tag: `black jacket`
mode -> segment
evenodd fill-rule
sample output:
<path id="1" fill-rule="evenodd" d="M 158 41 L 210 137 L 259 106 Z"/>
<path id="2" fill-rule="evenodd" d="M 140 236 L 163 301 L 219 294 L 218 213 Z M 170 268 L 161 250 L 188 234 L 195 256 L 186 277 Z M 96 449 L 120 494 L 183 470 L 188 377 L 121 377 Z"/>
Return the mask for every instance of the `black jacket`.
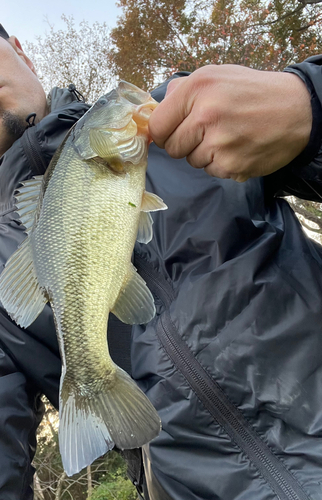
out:
<path id="1" fill-rule="evenodd" d="M 146 327 L 137 326 L 132 329 L 132 374 L 157 408 L 162 419 L 163 432 L 143 451 L 150 499 L 197 500 L 322 500 L 322 248 L 307 238 L 287 202 L 274 196 L 279 193 L 296 193 L 310 199 L 320 199 L 322 188 L 319 153 L 321 82 L 321 58 L 288 70 L 298 72 L 305 80 L 312 94 L 315 117 L 310 146 L 302 157 L 272 176 L 249 180 L 243 184 L 208 177 L 203 171 L 193 169 L 183 160 L 173 160 L 153 144 L 150 148 L 146 189 L 160 195 L 169 206 L 168 211 L 154 213 L 154 239 L 147 245 L 136 244 L 134 263 L 155 296 L 157 315 Z M 66 90 L 56 98 L 53 112 L 27 133 L 2 157 L 0 167 L 0 269 L 25 236 L 14 212 L 13 193 L 20 181 L 41 172 L 70 127 L 87 109 L 86 105 L 74 101 Z M 27 377 L 57 405 L 60 362 L 50 306 L 43 313 L 27 331 L 21 330 L 1 310 L 0 317 L 0 345 Z M 165 84 L 152 93 L 157 100 L 163 99 Z"/>

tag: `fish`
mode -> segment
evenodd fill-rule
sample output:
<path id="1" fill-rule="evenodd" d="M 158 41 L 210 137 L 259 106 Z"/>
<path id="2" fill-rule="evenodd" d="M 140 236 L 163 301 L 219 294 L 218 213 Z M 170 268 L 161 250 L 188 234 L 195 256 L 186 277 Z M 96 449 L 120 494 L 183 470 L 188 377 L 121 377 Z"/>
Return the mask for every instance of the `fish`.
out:
<path id="1" fill-rule="evenodd" d="M 59 445 L 64 469 L 68 476 L 73 475 L 116 446 L 121 450 L 141 447 L 156 437 L 161 429 L 160 417 L 152 404 L 130 376 L 113 362 L 108 352 L 107 333 L 108 317 L 111 312 L 125 324 L 146 324 L 155 316 L 153 296 L 131 262 L 135 242 L 148 243 L 153 237 L 151 212 L 166 209 L 166 204 L 156 195 L 145 190 L 148 148 L 151 141 L 148 129 L 149 116 L 158 104 L 148 93 L 129 83 L 121 81 L 117 87 L 100 98 L 71 129 L 54 155 L 45 174 L 24 181 L 15 194 L 17 212 L 27 234 L 22 243 L 8 260 L 0 276 L 0 301 L 12 319 L 23 328 L 27 328 L 39 316 L 48 301 L 52 309 L 62 361 L 59 397 Z"/>

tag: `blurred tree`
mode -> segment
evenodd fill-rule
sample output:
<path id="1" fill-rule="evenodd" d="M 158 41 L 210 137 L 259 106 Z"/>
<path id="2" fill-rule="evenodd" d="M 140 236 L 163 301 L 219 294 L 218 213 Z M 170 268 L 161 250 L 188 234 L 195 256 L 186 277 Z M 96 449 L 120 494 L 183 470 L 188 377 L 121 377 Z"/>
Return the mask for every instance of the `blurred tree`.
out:
<path id="1" fill-rule="evenodd" d="M 126 475 L 126 464 L 119 454 L 113 451 L 98 459 L 90 466 L 71 477 L 67 476 L 63 469 L 58 444 L 58 413 L 46 399 L 45 402 L 46 411 L 38 430 L 38 445 L 36 454 L 33 464 L 36 469 L 34 484 L 35 500 L 136 500 L 136 490 Z"/>
<path id="2" fill-rule="evenodd" d="M 112 55 L 118 76 L 145 89 L 153 87 L 160 79 L 168 76 L 175 71 L 185 70 L 192 71 L 203 65 L 214 63 L 242 64 L 256 69 L 279 70 L 292 63 L 300 61 L 309 56 L 320 52 L 322 48 L 322 8 L 319 0 L 206 0 L 202 1 L 196 0 L 119 0 L 118 4 L 123 10 L 116 27 L 112 31 L 111 36 L 113 43 Z"/>
<path id="3" fill-rule="evenodd" d="M 73 82 L 76 86 L 77 90 L 85 97 L 88 102 L 93 102 L 101 95 L 115 86 L 115 72 L 113 62 L 110 56 L 110 41 L 109 30 L 105 22 L 101 24 L 97 22 L 90 26 L 85 20 L 76 28 L 73 18 L 63 15 L 62 18 L 66 25 L 66 29 L 55 30 L 53 26 L 48 22 L 50 32 L 43 37 L 37 37 L 37 43 L 25 42 L 24 46 L 28 55 L 35 65 L 39 78 L 47 92 L 54 86 L 66 87 Z"/>
<path id="4" fill-rule="evenodd" d="M 287 198 L 287 200 L 295 212 L 299 219 L 306 233 L 313 239 L 322 244 L 322 203 L 313 202 L 302 200 L 293 196 Z"/>

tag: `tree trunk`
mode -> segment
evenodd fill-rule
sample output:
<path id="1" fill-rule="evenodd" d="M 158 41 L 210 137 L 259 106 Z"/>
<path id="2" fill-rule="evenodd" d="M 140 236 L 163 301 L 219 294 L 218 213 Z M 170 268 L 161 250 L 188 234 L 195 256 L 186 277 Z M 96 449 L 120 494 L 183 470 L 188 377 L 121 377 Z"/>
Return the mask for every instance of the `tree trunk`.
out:
<path id="1" fill-rule="evenodd" d="M 88 484 L 87 490 L 87 494 L 89 500 L 92 494 L 93 489 L 92 482 L 91 465 L 90 465 L 88 466 L 87 467 L 87 486 Z"/>

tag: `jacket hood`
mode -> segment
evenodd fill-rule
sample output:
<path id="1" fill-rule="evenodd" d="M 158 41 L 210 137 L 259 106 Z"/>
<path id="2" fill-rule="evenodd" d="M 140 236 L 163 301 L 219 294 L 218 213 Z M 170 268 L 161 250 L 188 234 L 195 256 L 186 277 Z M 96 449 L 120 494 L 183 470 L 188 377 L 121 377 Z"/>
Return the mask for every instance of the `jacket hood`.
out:
<path id="1" fill-rule="evenodd" d="M 72 125 L 89 109 L 89 105 L 79 102 L 73 92 L 68 89 L 53 88 L 48 97 L 51 112 L 34 126 L 26 129 L 23 135 L 4 154 L 0 159 L 0 176 L 1 180 L 0 189 L 0 215 L 12 209 L 14 202 L 14 192 L 22 181 L 30 178 L 35 175 L 43 174 L 48 166 L 53 155 Z M 40 162 L 42 171 L 36 165 L 37 157 Z"/>

